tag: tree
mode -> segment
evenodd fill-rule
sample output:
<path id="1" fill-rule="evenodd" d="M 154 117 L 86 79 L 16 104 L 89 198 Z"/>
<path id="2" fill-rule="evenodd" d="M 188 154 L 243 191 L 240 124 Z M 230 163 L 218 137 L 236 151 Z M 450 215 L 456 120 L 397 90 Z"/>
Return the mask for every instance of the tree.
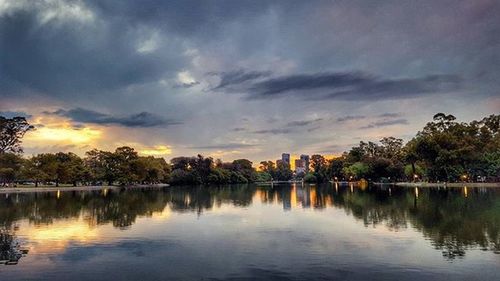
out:
<path id="1" fill-rule="evenodd" d="M 0 154 L 9 152 L 16 153 L 22 153 L 23 151 L 21 145 L 22 139 L 26 133 L 35 128 L 29 124 L 24 117 L 15 117 L 10 119 L 0 116 Z"/>
<path id="2" fill-rule="evenodd" d="M 276 169 L 275 165 L 273 161 L 261 161 L 260 164 L 259 168 L 260 170 L 268 173 L 272 175 L 275 171 Z"/>
<path id="3" fill-rule="evenodd" d="M 268 182 L 272 180 L 273 179 L 270 173 L 269 173 L 265 171 L 258 171 L 256 175 L 256 182 Z"/>
<path id="4" fill-rule="evenodd" d="M 9 184 L 15 181 L 19 176 L 21 168 L 23 163 L 23 159 L 19 155 L 12 153 L 0 153 L 0 181 L 4 186 Z"/>
<path id="5" fill-rule="evenodd" d="M 351 177 L 355 179 L 361 179 L 366 177 L 370 172 L 370 167 L 366 164 L 362 162 L 357 162 L 349 166 L 345 167 L 344 168 L 344 174 L 348 176 L 351 180 Z"/>
<path id="6" fill-rule="evenodd" d="M 128 184 L 134 182 L 135 179 L 133 174 L 131 172 L 132 169 L 131 164 L 139 158 L 138 154 L 133 148 L 126 146 L 122 147 L 118 147 L 113 154 L 109 156 L 111 158 L 109 159 L 111 166 L 112 164 L 117 173 L 116 176 L 116 180 L 120 182 L 120 184 Z"/>
<path id="7" fill-rule="evenodd" d="M 60 152 L 55 154 L 57 168 L 56 171 L 56 177 L 55 181 L 57 187 L 61 183 L 70 183 L 76 186 L 78 181 L 79 181 L 83 178 L 83 174 L 85 171 L 83 161 L 80 157 L 75 154 L 70 152 L 66 153 Z"/>
<path id="8" fill-rule="evenodd" d="M 342 157 L 338 157 L 333 159 L 328 162 L 328 174 L 330 178 L 338 179 L 336 180 L 343 178 L 344 174 L 343 173 L 343 169 L 345 161 L 346 160 Z"/>
<path id="9" fill-rule="evenodd" d="M 425 173 L 425 170 L 420 166 L 416 164 L 413 165 L 409 164 L 404 167 L 404 172 L 408 180 L 413 181 L 417 179 L 421 179 Z M 415 179 L 415 174 L 418 177 L 416 178 Z"/>
<path id="10" fill-rule="evenodd" d="M 322 156 L 317 154 L 311 156 L 311 166 L 313 170 L 313 174 L 318 182 L 323 182 L 328 180 L 328 175 L 327 168 L 328 168 L 326 159 Z"/>
<path id="11" fill-rule="evenodd" d="M 480 121 L 473 121 L 469 123 L 458 123 L 453 115 L 448 115 L 439 113 L 434 116 L 433 121 L 428 123 L 405 147 L 406 159 L 412 165 L 413 173 L 416 174 L 415 164 L 418 163 L 424 168 L 427 177 L 432 180 L 447 181 L 455 181 L 464 175 L 470 178 L 476 178 L 479 176 L 487 176 L 486 168 L 485 155 L 499 150 L 500 146 L 500 138 L 498 133 L 500 120 L 500 115 L 494 115 L 484 118 Z"/>
<path id="12" fill-rule="evenodd" d="M 276 168 L 275 177 L 272 178 L 275 179 L 279 181 L 287 181 L 292 179 L 293 173 L 290 168 L 290 165 L 284 162 L 280 161 L 279 161 Z"/>
<path id="13" fill-rule="evenodd" d="M 303 181 L 307 183 L 314 183 L 318 182 L 317 178 L 316 177 L 313 173 L 309 173 L 304 176 Z"/>
<path id="14" fill-rule="evenodd" d="M 86 156 L 84 160 L 85 165 L 91 170 L 92 180 L 95 183 L 103 181 L 111 185 L 118 179 L 119 171 L 120 173 L 118 162 L 116 158 L 114 153 L 106 151 L 102 151 L 96 149 L 86 152 Z"/>
<path id="15" fill-rule="evenodd" d="M 248 182 L 254 182 L 255 180 L 255 170 L 252 165 L 252 162 L 246 159 L 237 159 L 232 162 L 232 170 L 242 175 L 247 181 Z"/>
<path id="16" fill-rule="evenodd" d="M 37 157 L 32 157 L 30 158 L 25 160 L 21 172 L 22 176 L 25 180 L 29 180 L 34 181 L 35 185 L 35 187 L 38 187 L 39 183 L 40 182 L 47 178 L 47 177 L 44 173 L 41 168 L 42 162 L 38 160 L 40 159 Z"/>
<path id="17" fill-rule="evenodd" d="M 36 184 L 39 180 L 43 182 L 54 181 L 55 182 L 58 176 L 58 165 L 56 155 L 51 153 L 43 153 L 32 157 L 31 159 L 33 166 L 37 170 L 36 174 L 37 178 L 35 178 Z"/>

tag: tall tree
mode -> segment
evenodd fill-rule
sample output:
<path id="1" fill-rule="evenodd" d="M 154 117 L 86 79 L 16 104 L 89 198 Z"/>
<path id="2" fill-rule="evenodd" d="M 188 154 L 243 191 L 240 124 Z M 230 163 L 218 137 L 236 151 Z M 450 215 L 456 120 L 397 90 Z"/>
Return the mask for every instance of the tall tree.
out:
<path id="1" fill-rule="evenodd" d="M 35 128 L 29 124 L 24 117 L 14 117 L 10 119 L 0 116 L 0 153 L 12 152 L 13 153 L 22 153 L 23 151 L 21 145 L 22 139 L 26 133 Z"/>

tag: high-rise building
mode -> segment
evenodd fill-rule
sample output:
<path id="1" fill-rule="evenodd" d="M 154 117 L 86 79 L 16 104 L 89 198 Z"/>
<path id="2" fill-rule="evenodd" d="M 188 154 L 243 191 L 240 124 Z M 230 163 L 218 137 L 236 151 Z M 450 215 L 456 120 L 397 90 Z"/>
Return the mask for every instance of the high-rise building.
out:
<path id="1" fill-rule="evenodd" d="M 282 153 L 282 161 L 288 165 L 290 165 L 290 154 L 288 153 Z"/>
<path id="2" fill-rule="evenodd" d="M 309 155 L 302 154 L 301 156 L 300 154 L 300 160 L 304 161 L 305 164 L 304 165 L 305 171 L 308 172 L 309 170 L 309 166 L 310 160 Z"/>
<path id="3" fill-rule="evenodd" d="M 295 162 L 295 172 L 297 175 L 300 174 L 305 174 L 306 172 L 305 164 L 306 164 L 304 160 L 300 159 L 296 159 Z"/>

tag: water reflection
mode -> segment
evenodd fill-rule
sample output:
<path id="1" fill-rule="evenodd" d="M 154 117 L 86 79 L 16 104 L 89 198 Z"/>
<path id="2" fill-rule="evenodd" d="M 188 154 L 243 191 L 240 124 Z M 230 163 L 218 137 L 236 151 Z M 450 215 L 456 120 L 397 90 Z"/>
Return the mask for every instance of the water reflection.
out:
<path id="1" fill-rule="evenodd" d="M 28 254 L 29 250 L 22 247 L 15 235 L 12 231 L 8 231 L 5 229 L 0 229 L 0 265 L 16 265 L 22 257 Z"/>
<path id="2" fill-rule="evenodd" d="M 449 260 L 465 256 L 468 250 L 475 249 L 500 253 L 500 190 L 481 188 L 450 188 L 444 189 L 383 187 L 330 184 L 317 186 L 313 185 L 292 184 L 270 186 L 242 185 L 215 187 L 174 187 L 163 190 L 140 190 L 130 191 L 109 190 L 86 192 L 65 192 L 4 195 L 0 200 L 0 260 L 17 262 L 23 253 L 16 236 L 18 232 L 29 240 L 38 242 L 37 251 L 43 251 L 43 241 L 51 241 L 50 245 L 51 251 L 64 250 L 69 240 L 83 243 L 105 238 L 100 232 L 100 225 L 109 225 L 117 229 L 127 231 L 139 217 L 155 217 L 159 219 L 168 219 L 171 214 L 194 213 L 198 216 L 203 216 L 205 212 L 228 206 L 238 209 L 259 205 L 281 206 L 284 212 L 299 210 L 321 211 L 330 208 L 343 210 L 347 216 L 360 222 L 367 228 L 381 227 L 392 232 L 401 232 L 411 227 L 421 233 L 435 249 L 441 251 L 444 258 Z"/>

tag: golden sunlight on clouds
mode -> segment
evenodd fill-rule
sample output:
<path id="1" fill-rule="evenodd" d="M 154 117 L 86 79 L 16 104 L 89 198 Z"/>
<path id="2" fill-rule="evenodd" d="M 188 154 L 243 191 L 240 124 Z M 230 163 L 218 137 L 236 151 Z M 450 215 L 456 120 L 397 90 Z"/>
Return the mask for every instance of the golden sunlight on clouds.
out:
<path id="1" fill-rule="evenodd" d="M 213 152 L 207 155 L 210 157 L 217 158 L 222 158 L 223 156 L 230 155 L 235 155 L 240 154 L 243 152 L 236 150 L 226 151 L 220 150 L 216 150 L 218 151 Z"/>
<path id="2" fill-rule="evenodd" d="M 29 141 L 55 141 L 69 143 L 87 143 L 97 139 L 101 136 L 102 132 L 98 130 L 89 128 L 76 129 L 72 128 L 68 128 L 62 127 L 58 128 L 42 127 L 29 134 L 26 139 Z"/>
<path id="3" fill-rule="evenodd" d="M 172 152 L 171 146 L 161 145 L 156 146 L 147 148 L 138 149 L 139 154 L 140 154 L 148 156 L 157 156 L 170 155 Z"/>
<path id="4" fill-rule="evenodd" d="M 48 142 L 59 144 L 91 144 L 101 138 L 103 132 L 99 129 L 84 126 L 80 127 L 77 127 L 67 120 L 56 117 L 37 117 L 30 121 L 33 125 L 42 124 L 44 125 L 41 127 L 37 127 L 36 130 L 32 131 L 26 135 L 25 140 L 28 145 L 39 144 L 45 145 Z"/>

